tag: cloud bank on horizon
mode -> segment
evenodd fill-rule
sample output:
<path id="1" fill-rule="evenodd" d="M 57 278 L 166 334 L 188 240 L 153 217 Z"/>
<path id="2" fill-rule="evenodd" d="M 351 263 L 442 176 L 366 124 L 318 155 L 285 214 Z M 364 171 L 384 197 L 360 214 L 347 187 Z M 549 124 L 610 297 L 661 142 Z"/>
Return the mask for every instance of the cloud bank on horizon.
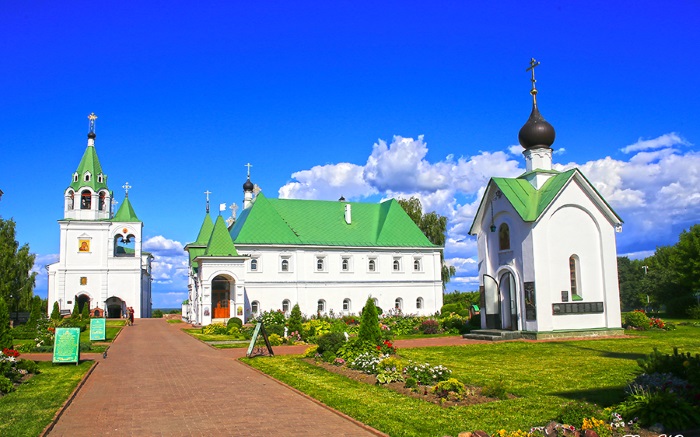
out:
<path id="1" fill-rule="evenodd" d="M 474 155 L 457 157 L 451 154 L 439 160 L 428 160 L 429 147 L 422 135 L 416 139 L 394 136 L 390 143 L 380 139 L 374 145 L 364 165 L 345 162 L 321 165 L 293 173 L 290 181 L 279 189 L 279 198 L 334 200 L 342 196 L 351 200 L 374 200 L 415 196 L 419 198 L 425 211 L 434 211 L 449 218 L 445 250 L 446 260 L 458 270 L 447 289 L 472 290 L 478 289 L 476 240 L 467 234 L 485 187 L 491 177 L 514 177 L 524 172 L 524 162 L 519 145 L 506 147 L 504 151 L 480 151 Z M 557 163 L 557 157 L 564 155 L 564 148 L 555 149 L 554 168 L 563 171 L 577 166 L 625 221 L 624 232 L 618 235 L 618 253 L 638 257 L 649 256 L 658 245 L 671 244 L 679 232 L 695 222 L 700 214 L 700 153 L 692 149 L 693 145 L 677 133 L 671 132 L 652 139 L 642 139 L 620 148 L 621 158 L 606 157 L 583 163 Z M 144 241 L 143 249 L 153 254 L 153 308 L 178 307 L 187 296 L 187 257 L 181 243 L 158 234 Z M 57 255 L 43 255 L 37 265 L 57 259 Z M 45 280 L 46 273 L 39 271 L 38 285 Z"/>

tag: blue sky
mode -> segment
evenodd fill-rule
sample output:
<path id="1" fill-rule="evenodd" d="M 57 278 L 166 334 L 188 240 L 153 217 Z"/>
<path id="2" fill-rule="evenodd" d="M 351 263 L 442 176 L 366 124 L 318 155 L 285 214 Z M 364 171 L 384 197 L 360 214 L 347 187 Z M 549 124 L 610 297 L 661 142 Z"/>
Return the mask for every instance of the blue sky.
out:
<path id="1" fill-rule="evenodd" d="M 121 203 L 124 181 L 131 183 L 130 199 L 145 226 L 145 246 L 155 254 L 154 307 L 174 307 L 186 297 L 183 245 L 195 238 L 204 213 L 204 190 L 212 191 L 212 203 L 241 203 L 247 162 L 253 163 L 252 179 L 269 196 L 376 201 L 389 197 L 418 195 L 427 208 L 449 217 L 446 256 L 459 270 L 449 289 L 476 289 L 476 242 L 466 234 L 483 187 L 491 176 L 516 176 L 525 169 L 516 135 L 530 113 L 528 62 L 532 56 L 542 63 L 537 69 L 538 101 L 542 114 L 557 130 L 554 161 L 564 168 L 579 166 L 626 222 L 618 237 L 618 253 L 640 257 L 658 246 L 675 243 L 678 233 L 700 217 L 700 132 L 699 29 L 700 4 L 693 2 L 486 2 L 203 2 L 199 5 L 154 1 L 128 5 L 93 2 L 4 2 L 0 7 L 0 151 L 1 216 L 17 220 L 18 238 L 37 254 L 37 294 L 46 296 L 44 265 L 56 259 L 63 192 L 85 149 L 89 112 L 98 114 L 96 147 L 111 188 Z"/>

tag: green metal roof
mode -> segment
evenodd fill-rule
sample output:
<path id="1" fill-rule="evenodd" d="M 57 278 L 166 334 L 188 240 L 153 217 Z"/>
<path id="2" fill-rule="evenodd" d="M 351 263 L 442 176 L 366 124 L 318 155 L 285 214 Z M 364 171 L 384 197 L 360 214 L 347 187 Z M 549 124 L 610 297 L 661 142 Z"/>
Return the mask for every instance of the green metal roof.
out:
<path id="1" fill-rule="evenodd" d="M 349 202 L 287 199 L 269 199 L 260 192 L 251 207 L 243 211 L 230 232 L 235 244 L 263 244 L 308 245 L 362 247 L 436 247 L 425 236 L 405 212 L 398 202 L 393 199 L 377 204 Z M 351 204 L 351 223 L 347 224 L 344 217 L 346 204 Z"/>
<path id="2" fill-rule="evenodd" d="M 97 191 L 103 188 L 107 188 L 107 176 L 103 174 L 102 182 L 98 182 L 98 176 L 104 172 L 103 171 L 94 146 L 88 145 L 84 153 L 76 171 L 78 174 L 78 181 L 74 181 L 69 186 L 75 190 L 78 190 L 83 187 L 89 187 L 93 189 L 93 191 Z M 84 181 L 84 176 L 86 172 L 90 172 L 91 176 L 89 181 Z"/>
<path id="3" fill-rule="evenodd" d="M 548 179 L 539 190 L 535 189 L 528 180 L 522 177 L 514 178 L 492 178 L 492 180 L 506 197 L 523 220 L 527 222 L 533 222 L 538 218 L 573 175 L 576 171 L 576 168 L 562 173 L 558 173 Z"/>
<path id="4" fill-rule="evenodd" d="M 114 222 L 141 222 L 136 215 L 134 210 L 127 196 L 112 220 Z"/>
<path id="5" fill-rule="evenodd" d="M 204 220 L 200 228 L 198 236 L 196 240 L 193 244 L 200 245 L 206 245 L 210 239 L 214 226 L 214 224 L 208 211 L 205 216 Z"/>
<path id="6" fill-rule="evenodd" d="M 219 215 L 214 225 L 212 233 L 203 256 L 239 256 L 236 250 L 232 239 L 229 234 L 225 220 Z"/>

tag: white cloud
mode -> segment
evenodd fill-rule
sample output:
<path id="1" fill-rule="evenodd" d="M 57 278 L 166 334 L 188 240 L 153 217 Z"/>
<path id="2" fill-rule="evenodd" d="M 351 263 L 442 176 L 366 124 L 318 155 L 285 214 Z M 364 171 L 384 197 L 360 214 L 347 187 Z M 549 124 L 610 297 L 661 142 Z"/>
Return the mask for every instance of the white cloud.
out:
<path id="1" fill-rule="evenodd" d="M 624 153 L 629 153 L 653 149 L 669 147 L 675 145 L 684 145 L 688 146 L 693 145 L 682 138 L 675 132 L 671 132 L 660 136 L 654 139 L 644 140 L 640 137 L 636 143 L 626 146 L 620 149 Z"/>
<path id="2" fill-rule="evenodd" d="M 143 250 L 150 252 L 154 257 L 152 264 L 152 277 L 155 285 L 168 285 L 169 288 L 177 288 L 187 291 L 188 258 L 181 242 L 159 235 L 147 239 L 143 244 Z"/>
<path id="3" fill-rule="evenodd" d="M 300 171 L 291 175 L 298 182 L 290 182 L 279 189 L 279 198 L 315 199 L 335 200 L 343 196 L 349 198 L 363 197 L 374 194 L 376 190 L 369 185 L 363 178 L 363 166 L 347 163 L 340 163 L 313 167 L 312 169 Z"/>

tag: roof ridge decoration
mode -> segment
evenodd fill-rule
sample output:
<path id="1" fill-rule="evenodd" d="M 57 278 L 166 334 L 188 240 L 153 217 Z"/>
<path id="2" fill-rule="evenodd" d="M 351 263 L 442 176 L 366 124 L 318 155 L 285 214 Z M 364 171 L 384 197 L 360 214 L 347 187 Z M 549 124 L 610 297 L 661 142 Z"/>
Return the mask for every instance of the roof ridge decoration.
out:
<path id="1" fill-rule="evenodd" d="M 203 256 L 220 257 L 231 257 L 229 256 L 237 257 L 238 255 L 233 241 L 228 231 L 225 221 L 221 215 L 219 215 L 215 223 L 205 251 Z"/>

